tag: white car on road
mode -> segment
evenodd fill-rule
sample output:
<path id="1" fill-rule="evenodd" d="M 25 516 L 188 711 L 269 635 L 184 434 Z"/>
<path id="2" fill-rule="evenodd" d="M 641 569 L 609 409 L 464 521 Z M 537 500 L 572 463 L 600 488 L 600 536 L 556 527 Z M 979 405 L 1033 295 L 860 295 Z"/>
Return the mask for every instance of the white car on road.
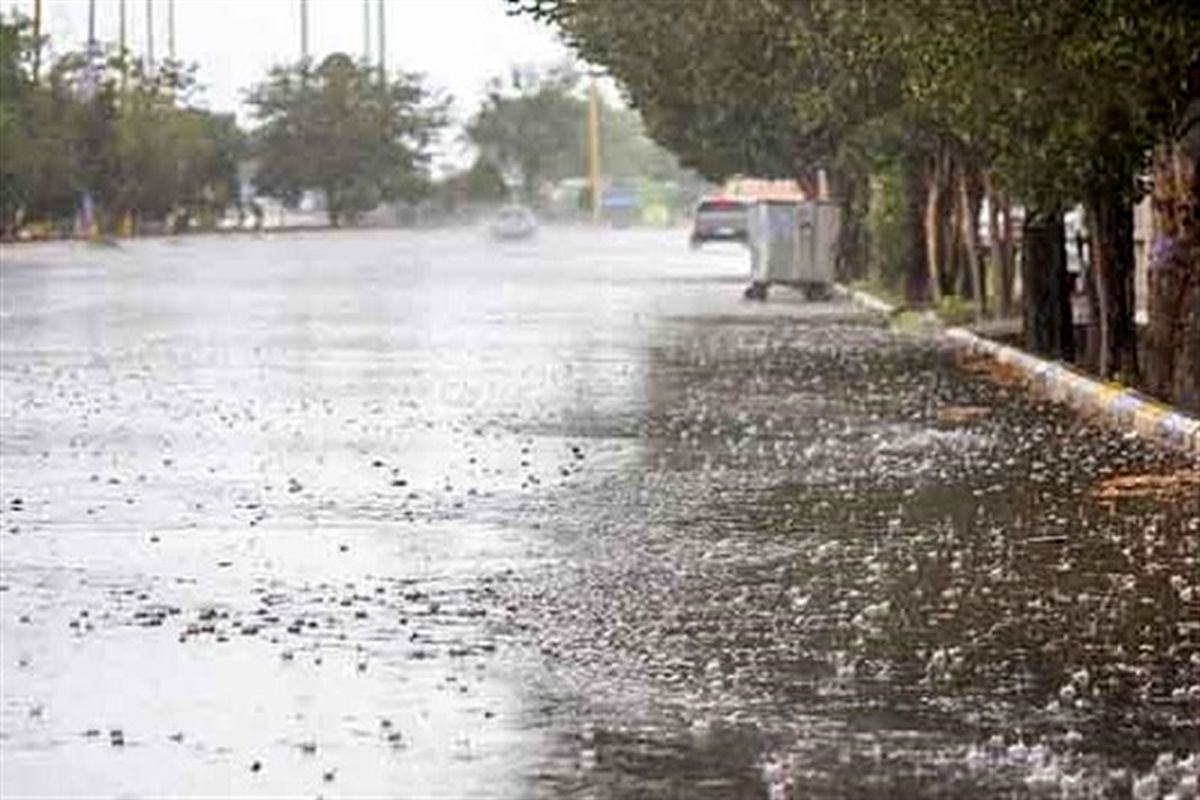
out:
<path id="1" fill-rule="evenodd" d="M 532 237 L 537 232 L 537 221 L 532 211 L 526 207 L 518 205 L 508 205 L 499 210 L 489 225 L 489 231 L 494 238 L 501 239 L 524 239 Z"/>

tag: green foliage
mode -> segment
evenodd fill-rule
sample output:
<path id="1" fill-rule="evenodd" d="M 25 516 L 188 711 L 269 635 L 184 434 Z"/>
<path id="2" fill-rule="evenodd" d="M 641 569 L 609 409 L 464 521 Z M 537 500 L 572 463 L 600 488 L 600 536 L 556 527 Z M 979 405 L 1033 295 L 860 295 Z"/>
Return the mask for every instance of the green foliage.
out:
<path id="1" fill-rule="evenodd" d="M 477 159 L 465 175 L 465 195 L 468 200 L 475 202 L 499 202 L 506 198 L 508 191 L 499 169 L 491 162 L 485 159 Z"/>
<path id="2" fill-rule="evenodd" d="M 465 138 L 478 149 L 481 160 L 494 165 L 523 200 L 537 206 L 547 184 L 588 174 L 587 134 L 588 102 L 583 94 L 582 77 L 571 65 L 546 68 L 515 69 L 506 80 L 495 79 L 489 84 L 489 94 L 468 123 Z M 647 178 L 665 182 L 693 183 L 695 175 L 683 169 L 674 155 L 647 137 L 640 113 L 631 109 L 613 106 L 598 97 L 601 162 L 602 173 L 609 178 Z"/>
<path id="3" fill-rule="evenodd" d="M 1200 41 L 1200 20 L 1192 4 L 1136 0 L 1009 0 L 1005 3 L 914 0 L 898 3 L 854 3 L 843 0 L 799 0 L 790 3 L 693 0 L 685 5 L 624 0 L 509 0 L 513 6 L 557 26 L 586 59 L 604 66 L 621 82 L 659 140 L 712 178 L 737 173 L 800 176 L 816 165 L 833 166 L 866 150 L 879 151 L 881 131 L 912 150 L 947 136 L 982 152 L 988 170 L 1026 202 L 1047 207 L 1069 205 L 1102 175 L 1115 191 L 1134 192 L 1133 180 L 1151 146 L 1176 125 L 1195 87 Z"/>
<path id="4" fill-rule="evenodd" d="M 489 160 L 481 157 L 476 159 L 468 169 L 451 175 L 438 182 L 434 188 L 434 198 L 437 205 L 445 212 L 452 212 L 466 207 L 496 205 L 507 199 L 509 195 L 509 190 L 498 168 Z"/>
<path id="5" fill-rule="evenodd" d="M 794 88 L 811 83 L 813 64 L 798 51 L 792 20 L 804 9 L 801 3 L 745 3 L 732 0 L 693 0 L 687 4 L 630 0 L 529 0 L 512 4 L 556 25 L 586 60 L 604 66 L 622 85 L 632 106 L 640 111 L 651 137 L 678 155 L 682 164 L 715 181 L 737 173 L 793 177 L 830 142 L 821 122 L 801 119 L 794 111 Z"/>
<path id="6" fill-rule="evenodd" d="M 580 81 L 580 75 L 570 67 L 558 67 L 547 70 L 514 69 L 506 81 L 495 79 L 489 84 L 487 98 L 468 123 L 465 133 L 468 140 L 477 147 L 483 158 L 495 165 L 527 202 L 536 202 L 544 183 L 582 174 L 582 165 L 586 163 L 585 147 L 586 103 L 574 93 Z"/>
<path id="7" fill-rule="evenodd" d="M 85 191 L 93 195 L 106 226 L 112 229 L 127 213 L 152 222 L 173 215 L 182 220 L 193 216 L 210 223 L 238 198 L 237 163 L 242 154 L 242 136 L 231 116 L 211 113 L 194 105 L 195 69 L 170 61 L 151 74 L 141 62 L 118 53 L 96 63 L 80 52 L 61 55 L 37 81 L 30 70 L 35 44 L 26 18 L 0 18 L 0 179 L 0 229 L 11 234 L 19 225 L 38 220 L 63 224 L 71 220 Z"/>
<path id="8" fill-rule="evenodd" d="M 906 301 L 902 293 L 874 279 L 864 279 L 850 282 L 847 288 L 873 296 L 886 302 L 898 309 L 904 309 Z"/>
<path id="9" fill-rule="evenodd" d="M 28 19 L 16 17 L 10 20 L 0 17 L 0 143 L 0 232 L 11 232 L 21 218 L 69 215 L 73 208 L 80 173 L 73 141 L 79 128 L 79 107 L 59 92 L 52 93 L 34 83 L 30 67 L 35 44 Z"/>
<path id="10" fill-rule="evenodd" d="M 965 325 L 973 321 L 975 317 L 974 309 L 970 301 L 956 295 L 945 295 L 939 301 L 935 310 L 939 318 L 948 325 Z"/>
<path id="11" fill-rule="evenodd" d="M 635 110 L 611 106 L 601 101 L 600 117 L 601 158 L 603 171 L 608 175 L 629 178 L 636 177 L 667 182 L 685 182 L 692 179 L 693 173 L 682 169 L 675 155 L 650 139 L 646 134 L 641 115 Z M 580 175 L 585 174 L 581 164 Z"/>
<path id="12" fill-rule="evenodd" d="M 255 132 L 255 150 L 258 160 L 256 187 L 264 193 L 294 204 L 306 190 L 320 190 L 324 195 L 328 216 L 335 226 L 385 201 L 420 198 L 430 189 L 426 169 L 432 137 L 445 121 L 445 103 L 432 95 L 415 74 L 401 74 L 381 84 L 376 70 L 365 64 L 357 64 L 343 53 L 329 55 L 314 71 L 305 63 L 272 69 L 267 79 L 251 90 L 248 99 L 259 127 Z"/>

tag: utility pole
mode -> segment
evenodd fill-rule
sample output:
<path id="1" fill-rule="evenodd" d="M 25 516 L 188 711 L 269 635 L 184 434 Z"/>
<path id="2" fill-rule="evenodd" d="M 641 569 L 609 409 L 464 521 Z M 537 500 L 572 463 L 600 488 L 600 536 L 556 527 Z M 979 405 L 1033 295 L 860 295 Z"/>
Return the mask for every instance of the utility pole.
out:
<path id="1" fill-rule="evenodd" d="M 386 85 L 386 34 L 385 11 L 385 4 L 384 0 L 378 0 L 377 11 L 378 41 L 378 62 L 379 80 L 381 85 Z"/>
<path id="2" fill-rule="evenodd" d="M 88 7 L 88 32 L 86 49 L 87 57 L 87 99 L 91 101 L 99 87 L 100 48 L 96 36 L 96 0 L 89 0 Z"/>
<path id="3" fill-rule="evenodd" d="M 599 104 L 595 77 L 593 75 L 590 82 L 588 108 L 589 180 L 591 192 L 592 218 L 594 222 L 599 222 L 601 218 L 601 176 L 599 130 Z"/>
<path id="4" fill-rule="evenodd" d="M 299 0 L 300 20 L 300 38 L 301 61 L 306 66 L 309 59 L 309 41 L 308 18 L 308 5 L 307 0 Z"/>
<path id="5" fill-rule="evenodd" d="M 96 157 L 95 143 L 90 133 L 85 138 L 84 154 L 85 158 L 85 177 L 80 199 L 80 221 L 82 229 L 81 233 L 89 240 L 98 241 L 100 233 L 95 191 L 97 187 L 93 184 L 94 175 L 90 175 L 92 162 Z M 88 113 L 92 118 L 91 122 L 96 122 L 100 111 L 99 105 L 95 101 L 99 85 L 99 48 L 96 38 L 96 0 L 88 0 L 88 33 L 86 49 L 86 76 L 84 85 L 83 100 L 88 104 Z"/>
<path id="6" fill-rule="evenodd" d="M 362 21 L 363 25 L 362 38 L 363 62 L 369 66 L 371 59 L 370 3 L 370 0 L 362 0 Z"/>
<path id="7" fill-rule="evenodd" d="M 127 17 L 126 0 L 119 0 L 118 4 L 119 26 L 119 52 L 121 76 L 121 93 L 123 102 L 127 86 L 128 68 L 127 43 Z"/>
<path id="8" fill-rule="evenodd" d="M 34 44 L 33 62 L 32 65 L 34 83 L 38 82 L 40 69 L 42 14 L 42 0 L 34 0 L 33 28 Z"/>
<path id="9" fill-rule="evenodd" d="M 119 101 L 124 112 L 127 102 L 127 93 L 129 62 L 129 56 L 127 48 L 127 13 L 126 0 L 118 0 L 119 32 L 120 96 Z M 133 216 L 131 211 L 127 209 L 119 222 L 118 235 L 129 238 L 133 233 Z"/>
<path id="10" fill-rule="evenodd" d="M 175 17 L 175 0 L 167 0 L 168 4 L 167 10 L 168 12 L 168 53 L 169 57 L 172 61 L 176 60 Z"/>
<path id="11" fill-rule="evenodd" d="M 153 75 L 155 70 L 154 33 L 153 14 L 153 0 L 146 0 L 146 23 L 147 45 L 147 67 L 148 74 Z"/>

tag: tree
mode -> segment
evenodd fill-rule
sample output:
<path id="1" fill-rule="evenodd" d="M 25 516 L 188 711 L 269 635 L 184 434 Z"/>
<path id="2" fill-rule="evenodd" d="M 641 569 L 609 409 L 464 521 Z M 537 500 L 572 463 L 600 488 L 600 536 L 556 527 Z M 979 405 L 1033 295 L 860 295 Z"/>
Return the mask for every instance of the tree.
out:
<path id="1" fill-rule="evenodd" d="M 1187 109 L 1171 140 L 1160 145 L 1155 155 L 1153 206 L 1156 234 L 1149 256 L 1148 273 L 1149 293 L 1149 326 L 1147 346 L 1147 374 L 1149 390 L 1185 408 L 1200 411 L 1200 211 L 1200 96 Z M 1195 80 L 1192 87 L 1200 86 L 1200 80 Z"/>
<path id="2" fill-rule="evenodd" d="M 93 54 L 68 52 L 56 59 L 36 82 L 29 67 L 34 45 L 26 19 L 0 19 L 0 173 L 0 228 L 9 233 L 32 220 L 63 223 L 73 218 L 84 191 L 91 195 L 103 228 L 112 231 L 129 215 L 153 222 L 171 216 L 182 223 L 197 216 L 209 224 L 238 197 L 237 165 L 242 156 L 242 136 L 231 115 L 217 115 L 196 106 L 195 67 L 168 60 L 152 72 L 126 53 L 113 53 L 98 62 Z"/>
<path id="3" fill-rule="evenodd" d="M 80 184 L 79 176 L 81 168 L 76 140 L 80 125 L 81 107 L 62 82 L 60 72 L 54 71 L 45 85 L 39 86 L 34 80 L 30 66 L 35 45 L 29 20 L 15 15 L 12 19 L 0 18 L 0 143 L 0 234 L 12 234 L 21 223 L 43 216 L 54 218 L 68 217 L 73 213 Z"/>
<path id="4" fill-rule="evenodd" d="M 635 0 L 530 0 L 513 4 L 558 27 L 586 61 L 601 65 L 620 82 L 632 106 L 640 111 L 650 137 L 677 154 L 682 164 L 717 182 L 737 173 L 771 177 L 792 177 L 807 174 L 812 155 L 830 142 L 819 124 L 808 124 L 794 113 L 791 88 L 804 84 L 803 77 L 810 65 L 797 49 L 792 22 L 802 4 L 762 3 L 747 4 L 724 0 L 642 3 Z"/>
<path id="5" fill-rule="evenodd" d="M 478 156 L 470 167 L 465 170 L 448 175 L 435 184 L 433 194 L 438 207 L 445 213 L 457 213 L 475 206 L 486 206 L 499 204 L 509 197 L 509 190 L 499 169 L 490 161 Z"/>
<path id="6" fill-rule="evenodd" d="M 559 27 L 584 59 L 604 66 L 621 84 L 632 106 L 640 111 L 651 137 L 677 154 L 681 163 L 717 183 L 735 174 L 795 178 L 815 196 L 818 170 L 824 169 L 841 189 L 844 213 L 841 273 L 852 275 L 862 272 L 861 220 L 866 214 L 864 159 L 848 145 L 851 133 L 889 101 L 890 73 L 882 68 L 858 71 L 856 79 L 834 82 L 827 31 L 821 31 L 815 2 L 774 2 L 742 3 L 730 0 L 642 3 L 631 0 L 529 0 L 514 5 Z"/>
<path id="7" fill-rule="evenodd" d="M 466 137 L 479 151 L 483 159 L 493 164 L 513 183 L 526 201 L 537 206 L 543 183 L 582 174 L 585 170 L 585 133 L 586 105 L 575 93 L 581 76 L 568 65 L 542 70 L 529 68 L 513 70 L 506 83 L 497 78 L 490 82 L 486 99 L 466 126 Z"/>
<path id="8" fill-rule="evenodd" d="M 1010 0 L 1002 8 L 990 3 L 943 3 L 936 0 L 915 0 L 888 6 L 902 32 L 912 96 L 957 134 L 977 144 L 998 182 L 1007 186 L 1032 210 L 1026 220 L 1040 220 L 1046 212 L 1083 202 L 1088 212 L 1094 257 L 1091 271 L 1098 371 L 1104 376 L 1136 379 L 1139 370 L 1133 311 L 1133 250 L 1131 214 L 1152 147 L 1168 138 L 1196 90 L 1193 76 L 1200 61 L 1200 19 L 1191 5 L 1135 0 Z M 1027 303 L 1043 302 L 1043 296 L 1026 292 Z"/>
<path id="9" fill-rule="evenodd" d="M 272 69 L 267 79 L 249 91 L 248 101 L 259 126 L 255 133 L 258 172 L 254 181 L 260 191 L 294 204 L 306 190 L 322 191 L 330 223 L 336 227 L 383 202 L 420 197 L 428 186 L 427 166 L 432 138 L 445 121 L 445 102 L 433 95 L 415 74 L 400 74 L 380 84 L 377 71 L 367 64 L 357 64 L 344 54 L 334 53 L 312 71 L 306 63 Z"/>
<path id="10" fill-rule="evenodd" d="M 1200 20 L 1192 4 L 1133 0 L 1057 0 L 850 2 L 845 0 L 637 2 L 630 0 L 509 0 L 515 6 L 558 27 L 585 58 L 607 68 L 623 85 L 658 140 L 713 178 L 740 171 L 769 175 L 781 171 L 804 180 L 819 166 L 830 173 L 849 223 L 863 215 L 866 174 L 895 158 L 909 187 L 922 186 L 921 208 L 927 291 L 934 301 L 947 292 L 973 296 L 982 314 L 987 283 L 976 235 L 984 187 L 991 187 L 990 207 L 1008 208 L 1009 198 L 1025 207 L 1025 265 L 1027 347 L 1052 356 L 1070 358 L 1073 348 L 1061 230 L 1062 210 L 1082 201 L 1088 210 L 1095 258 L 1089 274 L 1095 302 L 1097 369 L 1105 377 L 1137 378 L 1139 364 L 1133 313 L 1131 210 L 1153 146 L 1169 140 L 1197 95 L 1195 75 L 1200 58 Z M 1001 276 L 1011 275 L 1011 248 L 998 243 L 992 250 Z M 991 229 L 999 234 L 1012 216 L 995 213 Z M 1162 348 L 1178 339 L 1164 322 Z M 1184 190 L 1174 205 L 1194 208 Z M 840 248 L 843 254 L 863 249 L 851 240 Z M 919 286 L 915 271 L 907 282 L 911 293 Z M 1163 302 L 1164 313 L 1178 315 L 1177 306 Z"/>

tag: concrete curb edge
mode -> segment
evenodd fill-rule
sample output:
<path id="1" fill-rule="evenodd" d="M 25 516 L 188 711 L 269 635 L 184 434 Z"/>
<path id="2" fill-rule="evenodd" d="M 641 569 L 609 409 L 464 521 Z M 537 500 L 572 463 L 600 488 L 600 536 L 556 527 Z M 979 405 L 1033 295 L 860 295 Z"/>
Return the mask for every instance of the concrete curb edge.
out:
<path id="1" fill-rule="evenodd" d="M 870 310 L 890 316 L 897 312 L 897 308 L 891 304 L 864 292 L 847 287 L 841 284 L 834 284 L 834 290 L 835 294 L 845 297 L 858 304 Z"/>
<path id="2" fill-rule="evenodd" d="M 1048 361 L 1020 350 L 980 336 L 962 327 L 948 327 L 941 334 L 953 344 L 971 354 L 988 357 L 1021 373 L 1029 384 L 1056 402 L 1064 404 L 1080 412 L 1096 415 L 1118 428 L 1168 447 L 1200 455 L 1200 420 L 1171 407 L 1153 400 L 1122 384 L 1101 382 L 1060 363 Z M 868 309 L 890 315 L 897 311 L 894 306 L 860 291 L 838 286 L 841 294 Z"/>

